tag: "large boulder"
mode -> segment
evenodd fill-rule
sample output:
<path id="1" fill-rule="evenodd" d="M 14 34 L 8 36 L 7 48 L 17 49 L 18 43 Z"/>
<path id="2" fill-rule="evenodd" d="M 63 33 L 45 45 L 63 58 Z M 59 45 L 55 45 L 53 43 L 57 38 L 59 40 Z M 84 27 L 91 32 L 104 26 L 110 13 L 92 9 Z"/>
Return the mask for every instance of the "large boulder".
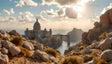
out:
<path id="1" fill-rule="evenodd" d="M 9 48 L 9 52 L 10 52 L 12 56 L 18 55 L 21 51 L 20 48 L 16 47 L 17 46 L 13 46 Z"/>
<path id="2" fill-rule="evenodd" d="M 11 35 L 18 36 L 22 36 L 17 32 L 15 31 L 17 30 L 13 30 L 8 33 Z"/>
<path id="3" fill-rule="evenodd" d="M 50 60 L 49 55 L 46 53 L 42 51 L 38 50 L 36 50 L 33 55 L 33 58 L 39 59 L 46 62 Z"/>
<path id="4" fill-rule="evenodd" d="M 103 51 L 100 57 L 100 58 L 105 60 L 108 61 L 112 61 L 112 50 L 108 49 L 108 50 Z"/>
<path id="5" fill-rule="evenodd" d="M 1 42 L 3 46 L 4 47 L 8 49 L 13 46 L 15 45 L 9 41 L 5 40 L 2 40 Z"/>
<path id="6" fill-rule="evenodd" d="M 9 61 L 9 59 L 7 55 L 3 55 L 0 51 L 0 64 L 7 64 Z"/>
<path id="7" fill-rule="evenodd" d="M 4 48 L 2 48 L 1 51 L 3 54 L 8 54 L 8 49 Z"/>
<path id="8" fill-rule="evenodd" d="M 44 48 L 42 44 L 38 43 L 36 45 L 36 49 L 43 50 L 43 48 Z"/>
<path id="9" fill-rule="evenodd" d="M 34 48 L 33 44 L 30 42 L 26 41 L 25 40 L 23 45 L 26 49 L 31 50 L 35 49 Z"/>
<path id="10" fill-rule="evenodd" d="M 105 40 L 101 41 L 99 45 L 97 46 L 102 50 L 104 50 L 112 48 L 112 44 L 111 46 L 112 42 L 110 38 L 106 38 Z"/>

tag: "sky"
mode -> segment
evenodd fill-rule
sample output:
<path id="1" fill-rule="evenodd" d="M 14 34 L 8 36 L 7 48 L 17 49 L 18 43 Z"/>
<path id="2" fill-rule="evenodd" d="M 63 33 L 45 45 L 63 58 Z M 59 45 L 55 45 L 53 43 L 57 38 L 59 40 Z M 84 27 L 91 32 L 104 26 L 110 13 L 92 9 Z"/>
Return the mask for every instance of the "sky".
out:
<path id="1" fill-rule="evenodd" d="M 41 25 L 41 29 L 47 28 L 47 30 L 52 29 L 54 34 L 58 33 L 65 34 L 70 31 L 74 28 L 82 29 L 83 31 L 87 31 L 92 28 L 94 27 L 94 22 L 99 21 L 99 17 L 107 10 L 111 8 L 112 8 L 112 0 L 0 0 L 0 29 L 9 31 L 14 29 L 21 33 L 22 34 L 24 34 L 25 29 L 28 28 L 29 28 L 31 31 L 36 20 L 34 19 L 37 18 L 38 18 Z"/>

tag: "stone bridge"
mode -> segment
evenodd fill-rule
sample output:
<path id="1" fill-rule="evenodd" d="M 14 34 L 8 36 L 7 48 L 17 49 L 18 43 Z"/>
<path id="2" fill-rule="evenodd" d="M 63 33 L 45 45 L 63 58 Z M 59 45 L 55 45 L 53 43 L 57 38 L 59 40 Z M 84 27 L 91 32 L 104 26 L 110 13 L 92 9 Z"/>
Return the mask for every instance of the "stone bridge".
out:
<path id="1" fill-rule="evenodd" d="M 68 35 L 64 35 L 58 34 L 56 35 L 52 35 L 54 36 L 61 40 L 62 41 L 67 41 L 67 45 L 70 46 L 70 36 Z"/>

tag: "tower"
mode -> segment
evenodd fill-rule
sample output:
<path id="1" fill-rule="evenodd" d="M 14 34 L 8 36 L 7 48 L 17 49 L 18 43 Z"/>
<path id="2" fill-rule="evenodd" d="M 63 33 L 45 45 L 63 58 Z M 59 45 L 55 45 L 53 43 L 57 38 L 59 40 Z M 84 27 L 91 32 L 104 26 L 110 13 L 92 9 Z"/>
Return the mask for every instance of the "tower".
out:
<path id="1" fill-rule="evenodd" d="M 50 34 L 51 36 L 52 34 L 52 29 L 49 30 Z"/>
<path id="2" fill-rule="evenodd" d="M 35 24 L 34 22 L 33 30 L 36 31 L 41 30 L 41 27 L 39 21 L 38 23 L 38 19 L 37 18 Z"/>

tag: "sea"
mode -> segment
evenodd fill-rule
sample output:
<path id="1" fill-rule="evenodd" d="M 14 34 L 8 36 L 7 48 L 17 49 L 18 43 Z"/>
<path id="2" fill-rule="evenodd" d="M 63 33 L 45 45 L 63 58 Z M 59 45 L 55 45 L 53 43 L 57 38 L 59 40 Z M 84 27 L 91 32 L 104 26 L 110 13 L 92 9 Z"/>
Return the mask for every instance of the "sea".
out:
<path id="1" fill-rule="evenodd" d="M 75 45 L 80 41 L 72 42 L 71 41 L 70 46 L 68 46 L 66 41 L 63 41 L 61 46 L 58 48 L 57 47 L 57 51 L 58 49 L 63 56 L 65 50 L 66 50 L 71 46 Z"/>

